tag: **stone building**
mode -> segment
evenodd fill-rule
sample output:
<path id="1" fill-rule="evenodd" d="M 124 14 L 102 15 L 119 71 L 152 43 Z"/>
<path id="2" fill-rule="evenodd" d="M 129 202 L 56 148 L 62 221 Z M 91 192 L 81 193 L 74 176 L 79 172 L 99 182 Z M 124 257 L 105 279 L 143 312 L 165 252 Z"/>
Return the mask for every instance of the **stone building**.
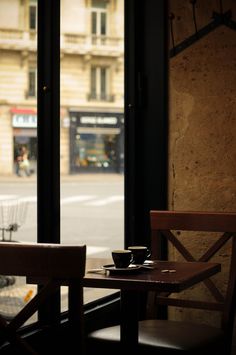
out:
<path id="1" fill-rule="evenodd" d="M 123 104 L 124 96 L 123 79 L 124 73 L 123 0 L 61 0 L 61 112 L 60 116 L 61 124 L 61 174 L 84 172 L 113 172 L 122 173 L 124 156 L 123 149 Z M 15 160 L 18 148 L 23 145 L 28 148 L 32 168 L 36 171 L 37 151 L 37 0 L 0 0 L 0 154 L 0 175 L 15 174 Z"/>

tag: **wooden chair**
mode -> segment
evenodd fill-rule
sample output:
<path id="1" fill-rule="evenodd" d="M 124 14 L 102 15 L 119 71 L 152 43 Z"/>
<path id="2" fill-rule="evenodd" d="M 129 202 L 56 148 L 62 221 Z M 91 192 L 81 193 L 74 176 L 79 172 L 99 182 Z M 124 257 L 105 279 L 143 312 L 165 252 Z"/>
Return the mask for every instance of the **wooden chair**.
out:
<path id="1" fill-rule="evenodd" d="M 175 247 L 185 260 L 190 261 L 196 261 L 192 253 L 181 243 L 180 238 L 183 230 L 190 234 L 184 238 L 192 237 L 190 231 L 213 232 L 220 232 L 220 236 L 216 233 L 205 233 L 211 237 L 215 237 L 209 248 L 198 260 L 202 262 L 208 262 L 228 241 L 231 242 L 231 254 L 228 280 L 226 294 L 222 294 L 210 278 L 204 281 L 205 285 L 209 290 L 213 300 L 205 302 L 203 301 L 175 298 L 170 298 L 170 294 L 163 294 L 155 295 L 156 307 L 160 304 L 165 305 L 200 309 L 221 312 L 221 324 L 219 327 L 187 321 L 180 321 L 161 319 L 147 319 L 139 321 L 139 354 L 176 354 L 180 353 L 189 354 L 216 354 L 229 355 L 231 351 L 232 336 L 235 312 L 236 292 L 236 213 L 183 212 L 171 211 L 151 211 L 150 215 L 152 239 L 152 260 L 160 258 L 159 248 L 161 241 L 164 237 Z M 89 334 L 89 342 L 94 346 L 103 344 L 109 353 L 113 348 L 113 355 L 119 346 L 120 335 L 119 334 L 119 326 L 111 327 L 97 330 Z M 198 237 L 200 244 L 202 232 Z"/>
<path id="2" fill-rule="evenodd" d="M 76 329 L 76 350 L 78 354 L 84 354 L 85 349 L 84 345 L 83 312 L 83 289 L 82 282 L 85 272 L 86 250 L 86 246 L 77 246 L 54 244 L 39 244 L 7 243 L 0 243 L 0 274 L 4 275 L 25 276 L 34 280 L 42 281 L 43 285 L 40 290 L 24 307 L 12 320 L 8 321 L 0 314 L 0 330 L 2 343 L 0 345 L 0 353 L 4 352 L 6 348 L 4 340 L 10 343 L 10 354 L 38 354 L 26 340 L 20 336 L 19 328 L 38 310 L 42 303 L 63 285 L 69 286 L 69 323 L 72 329 Z M 47 344 L 45 344 L 44 349 L 41 353 L 47 354 Z"/>

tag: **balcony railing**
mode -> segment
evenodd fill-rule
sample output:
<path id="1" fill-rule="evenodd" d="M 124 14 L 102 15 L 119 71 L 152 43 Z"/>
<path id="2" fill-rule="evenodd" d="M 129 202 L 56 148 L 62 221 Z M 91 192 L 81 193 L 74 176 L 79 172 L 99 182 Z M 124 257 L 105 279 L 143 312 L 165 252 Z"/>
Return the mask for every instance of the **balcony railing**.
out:
<path id="1" fill-rule="evenodd" d="M 87 100 L 90 101 L 99 101 L 114 102 L 115 98 L 115 95 L 108 94 L 102 93 L 91 93 L 87 94 Z"/>
<path id="2" fill-rule="evenodd" d="M 107 36 L 102 35 L 100 36 L 80 34 L 66 33 L 61 35 L 61 49 L 62 53 L 84 54 L 93 55 L 120 56 L 124 51 L 124 41 L 123 37 Z M 31 50 L 36 51 L 37 45 L 37 32 L 33 31 L 26 31 L 15 29 L 0 29 L 0 49 L 27 50 Z"/>
<path id="3" fill-rule="evenodd" d="M 124 52 L 124 40 L 122 37 L 108 36 L 80 35 L 82 34 L 63 34 L 61 37 L 61 48 L 62 52 L 66 52 L 87 54 L 105 55 L 118 56 Z"/>
<path id="4" fill-rule="evenodd" d="M 31 50 L 36 51 L 36 42 L 37 44 L 36 37 L 36 32 L 33 33 L 28 31 L 24 31 L 16 29 L 0 29 L 0 48 L 2 49 L 23 50 Z"/>

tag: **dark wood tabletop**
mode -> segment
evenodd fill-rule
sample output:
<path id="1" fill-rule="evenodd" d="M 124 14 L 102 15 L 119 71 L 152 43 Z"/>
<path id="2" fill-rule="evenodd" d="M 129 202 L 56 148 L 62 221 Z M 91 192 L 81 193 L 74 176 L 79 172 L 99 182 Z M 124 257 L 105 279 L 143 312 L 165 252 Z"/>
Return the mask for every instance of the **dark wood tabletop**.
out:
<path id="1" fill-rule="evenodd" d="M 91 268 L 89 273 L 86 273 L 84 280 L 84 286 L 86 287 L 119 289 L 124 290 L 141 290 L 154 291 L 175 292 L 179 292 L 190 287 L 195 284 L 204 280 L 215 274 L 221 270 L 220 264 L 204 262 L 185 262 L 163 261 L 154 261 L 153 264 L 147 264 L 151 269 L 141 268 L 135 271 L 131 272 L 110 273 L 109 271 L 103 272 L 102 269 L 104 262 L 107 264 L 107 260 L 103 259 L 94 259 L 92 263 L 93 268 Z M 102 271 L 98 271 L 100 267 Z M 96 271 L 92 272 L 93 269 Z"/>

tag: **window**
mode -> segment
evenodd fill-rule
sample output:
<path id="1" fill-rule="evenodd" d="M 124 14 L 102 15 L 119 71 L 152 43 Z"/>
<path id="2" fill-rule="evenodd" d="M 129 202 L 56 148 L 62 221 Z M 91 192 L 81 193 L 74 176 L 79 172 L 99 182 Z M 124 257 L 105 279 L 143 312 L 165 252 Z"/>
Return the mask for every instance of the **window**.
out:
<path id="1" fill-rule="evenodd" d="M 36 91 L 37 79 L 36 70 L 35 68 L 31 68 L 29 69 L 28 78 L 28 96 L 31 97 L 36 97 Z"/>
<path id="2" fill-rule="evenodd" d="M 37 2 L 32 0 L 30 1 L 29 12 L 29 29 L 32 30 L 36 30 L 37 28 Z"/>
<path id="3" fill-rule="evenodd" d="M 1 76 L 0 83 L 0 101 L 5 103 L 5 107 L 0 103 L 0 139 L 1 143 L 0 154 L 0 173 L 1 177 L 0 186 L 0 225 L 1 233 L 0 240 L 23 242 L 37 242 L 37 215 L 38 211 L 37 204 L 37 157 L 38 145 L 37 122 L 36 78 L 37 56 L 37 44 L 34 38 L 30 41 L 24 36 L 22 26 L 25 22 L 25 13 L 22 8 L 28 11 L 26 26 L 29 34 L 34 22 L 34 34 L 37 35 L 36 28 L 36 19 L 37 1 L 0 1 L 0 24 L 1 32 L 4 36 L 4 41 L 0 41 L 1 60 L 0 67 Z M 12 283 L 10 288 L 4 276 L 1 280 L 0 293 L 0 313 L 10 317 L 15 315 L 21 308 L 20 297 L 22 291 L 27 298 L 36 293 L 37 287 L 26 285 L 24 277 L 11 278 Z M 32 316 L 32 321 L 37 320 L 37 314 Z M 29 96 L 35 99 L 27 100 Z"/>
<path id="4" fill-rule="evenodd" d="M 104 44 L 105 40 L 105 38 L 104 38 L 107 34 L 107 10 L 106 5 L 107 7 L 107 2 L 103 0 L 93 0 L 92 2 L 91 23 L 92 43 L 95 44 Z"/>
<path id="5" fill-rule="evenodd" d="M 91 67 L 90 80 L 90 93 L 88 97 L 89 100 L 108 101 L 113 101 L 113 97 L 109 94 L 110 90 L 109 89 L 109 75 L 110 71 L 109 68 L 105 67 L 97 67 L 93 66 Z"/>
<path id="6" fill-rule="evenodd" d="M 31 63 L 35 63 L 38 57 L 39 87 L 47 89 L 38 91 L 39 100 L 36 107 L 35 102 L 26 104 L 24 93 L 26 86 L 31 96 L 36 96 L 36 71 L 35 67 L 19 66 L 22 62 L 21 49 L 17 58 L 16 49 L 1 47 L 1 68 L 2 72 L 0 98 L 4 104 L 1 106 L 0 135 L 1 140 L 0 159 L 0 172 L 5 178 L 1 180 L 1 198 L 5 200 L 18 198 L 28 202 L 26 220 L 12 236 L 16 241 L 67 243 L 87 243 L 89 257 L 110 256 L 111 249 L 124 247 L 124 230 L 126 237 L 125 244 L 144 243 L 148 237 L 148 211 L 150 206 L 163 208 L 165 191 L 164 181 L 165 163 L 165 136 L 162 108 L 165 104 L 163 84 L 159 77 L 163 71 L 155 63 L 162 63 L 161 45 L 156 46 L 153 56 L 153 40 L 148 43 L 152 62 L 149 68 L 149 77 L 158 78 L 149 83 L 149 102 L 152 108 L 147 118 L 141 110 L 137 110 L 135 100 L 130 102 L 135 109 L 127 110 L 125 121 L 126 131 L 124 136 L 124 112 L 123 102 L 112 106 L 111 102 L 87 102 L 85 92 L 89 85 L 94 97 L 107 97 L 112 85 L 116 94 L 122 97 L 124 70 L 118 70 L 112 78 L 107 62 L 113 68 L 117 62 L 112 52 L 106 51 L 100 56 L 100 66 L 92 66 L 91 70 L 84 70 L 84 51 L 71 54 L 70 48 L 62 47 L 61 60 L 61 84 L 61 96 L 59 101 L 59 62 L 60 58 L 59 45 L 59 11 L 60 1 L 40 1 L 38 5 L 40 22 L 38 28 L 39 46 Z M 85 20 L 83 8 L 71 9 L 66 1 L 68 8 L 74 11 L 62 11 L 61 15 L 66 18 L 66 28 L 61 27 L 61 36 L 72 26 L 71 33 L 81 34 L 81 25 Z M 128 55 L 131 60 L 128 70 L 129 74 L 127 78 L 129 94 L 133 98 L 136 71 L 144 48 L 138 42 L 140 52 L 133 53 L 133 45 L 128 46 Z M 16 176 L 16 153 L 21 146 L 26 146 L 29 152 L 32 176 Z M 97 21 L 104 24 L 100 35 L 107 33 L 106 23 L 107 19 L 106 2 L 93 0 L 93 11 L 104 15 L 95 16 Z M 123 0 L 117 0 L 113 11 L 120 11 L 116 30 L 121 36 L 123 13 Z M 139 32 L 144 33 L 143 26 L 127 31 L 128 42 L 132 44 L 135 38 L 142 38 Z M 127 2 L 129 19 L 137 13 L 132 8 L 141 4 L 146 7 L 149 2 Z M 86 290 L 85 302 L 102 297 L 93 290 Z M 7 12 L 10 1 L 0 2 L 0 13 L 14 12 L 11 6 Z M 126 211 L 124 211 L 124 177 L 126 181 Z M 124 175 L 124 138 L 126 142 L 126 167 Z M 97 55 L 92 52 L 91 62 L 98 63 Z M 32 28 L 36 21 L 36 15 L 32 9 Z M 92 176 L 86 181 L 89 172 L 95 172 L 97 180 Z M 17 181 L 12 183 L 7 179 L 12 174 Z M 53 313 L 55 304 L 56 311 L 59 302 L 52 302 Z M 21 11 L 16 7 L 14 19 Z M 30 5 L 36 9 L 36 3 L 31 0 Z M 155 21 L 161 28 L 165 28 L 160 21 Z M 86 172 L 76 176 L 75 172 Z M 138 21 L 130 21 L 131 26 Z M 61 186 L 59 180 L 61 168 Z M 89 27 L 87 35 L 91 36 Z M 120 56 L 123 52 L 119 46 Z M 112 172 L 110 176 L 103 173 Z M 10 103 L 5 108 L 5 102 Z M 17 29 L 21 25 L 17 22 Z M 10 46 L 12 40 L 10 32 Z M 157 131 L 159 136 L 153 135 Z M 126 222 L 124 227 L 124 214 Z"/>
<path id="7" fill-rule="evenodd" d="M 71 56 L 71 48 L 66 41 L 60 48 L 61 52 L 60 73 L 61 77 L 60 84 L 61 121 L 60 128 L 60 164 L 61 174 L 60 185 L 61 197 L 60 240 L 62 244 L 75 243 L 87 245 L 87 254 L 89 258 L 110 257 L 112 249 L 123 248 L 124 244 L 124 101 L 124 79 L 123 60 L 119 71 L 114 69 L 117 65 L 117 58 L 123 58 L 124 54 L 123 41 L 124 19 L 124 0 L 116 0 L 116 6 L 111 6 L 110 15 L 117 19 L 117 23 L 113 27 L 113 37 L 120 36 L 121 42 L 116 41 L 112 48 L 101 46 L 97 50 L 92 50 L 86 55 L 89 44 L 85 41 L 80 43 Z M 73 33 L 74 38 L 80 41 L 81 37 L 81 31 L 85 30 L 85 38 L 91 39 L 91 34 L 96 39 L 95 44 L 99 44 L 100 39 L 105 37 L 107 33 L 107 12 L 110 1 L 89 1 L 90 7 L 86 7 L 87 1 L 74 1 L 73 6 L 69 6 L 71 0 L 61 0 L 61 23 L 60 30 L 62 38 L 66 38 L 68 33 Z M 85 304 L 114 292 L 110 290 L 102 290 L 86 289 L 84 295 Z M 62 311 L 67 308 L 65 295 L 67 291 L 64 287 L 62 293 Z M 115 102 L 110 94 L 111 88 L 115 88 L 117 97 L 122 98 Z M 87 11 L 87 16 L 82 16 Z"/>

